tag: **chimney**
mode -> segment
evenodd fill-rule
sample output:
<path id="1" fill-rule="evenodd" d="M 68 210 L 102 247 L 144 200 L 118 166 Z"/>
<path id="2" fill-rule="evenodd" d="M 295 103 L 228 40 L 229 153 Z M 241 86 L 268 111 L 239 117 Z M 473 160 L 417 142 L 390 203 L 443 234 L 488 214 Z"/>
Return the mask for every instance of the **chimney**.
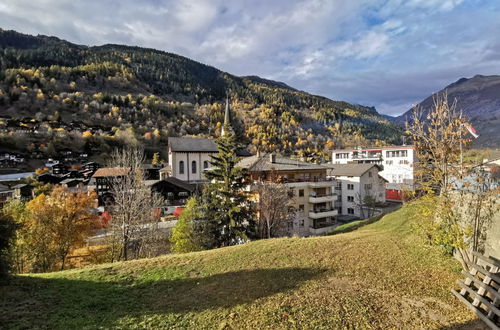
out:
<path id="1" fill-rule="evenodd" d="M 271 153 L 270 156 L 270 163 L 275 163 L 276 161 L 276 155 L 273 153 Z"/>

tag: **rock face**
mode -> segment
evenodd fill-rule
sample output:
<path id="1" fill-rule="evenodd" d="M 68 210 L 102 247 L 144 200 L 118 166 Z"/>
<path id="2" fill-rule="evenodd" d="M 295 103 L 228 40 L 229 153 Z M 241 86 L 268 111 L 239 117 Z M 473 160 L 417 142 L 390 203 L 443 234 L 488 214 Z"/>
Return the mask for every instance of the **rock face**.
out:
<path id="1" fill-rule="evenodd" d="M 474 141 L 474 145 L 478 147 L 500 147 L 500 75 L 487 76 L 477 75 L 470 79 L 462 78 L 446 87 L 437 93 L 442 93 L 447 90 L 449 103 L 456 99 L 458 108 L 463 110 L 465 114 L 469 117 L 472 124 L 480 135 L 478 139 Z M 434 94 L 420 103 L 419 106 L 425 110 L 432 107 Z M 396 122 L 402 124 L 407 119 L 411 119 L 412 108 L 402 115 L 395 118 Z"/>

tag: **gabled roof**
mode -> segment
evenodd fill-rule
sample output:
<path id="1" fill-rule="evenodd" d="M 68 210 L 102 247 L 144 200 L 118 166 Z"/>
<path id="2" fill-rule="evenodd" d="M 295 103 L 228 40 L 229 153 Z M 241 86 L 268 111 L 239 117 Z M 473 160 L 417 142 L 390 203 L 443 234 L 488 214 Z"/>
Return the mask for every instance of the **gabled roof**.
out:
<path id="1" fill-rule="evenodd" d="M 296 170 L 323 170 L 328 168 L 321 165 L 299 161 L 277 155 L 275 157 L 273 162 L 271 162 L 271 155 L 267 154 L 263 156 L 253 156 L 242 159 L 237 165 L 247 169 L 251 172 L 277 171 Z"/>
<path id="2" fill-rule="evenodd" d="M 188 191 L 192 192 L 196 190 L 196 186 L 187 182 L 181 180 L 174 177 L 168 177 L 163 180 L 158 181 L 152 186 L 158 185 L 162 183 L 169 183 L 176 186 Z"/>
<path id="3" fill-rule="evenodd" d="M 380 172 L 383 168 L 379 165 L 371 163 L 364 163 L 360 164 L 354 163 L 352 164 L 324 164 L 329 170 L 327 175 L 334 176 L 346 176 L 359 177 L 361 176 L 373 167 L 377 167 Z"/>
<path id="4" fill-rule="evenodd" d="M 170 137 L 168 140 L 170 150 L 173 152 L 206 152 L 210 153 L 218 151 L 217 146 L 213 140 L 206 138 L 198 138 L 176 137 Z"/>
<path id="5" fill-rule="evenodd" d="M 123 176 L 127 175 L 130 171 L 130 168 L 124 168 L 117 167 L 113 168 L 101 168 L 96 171 L 92 177 L 114 177 Z"/>

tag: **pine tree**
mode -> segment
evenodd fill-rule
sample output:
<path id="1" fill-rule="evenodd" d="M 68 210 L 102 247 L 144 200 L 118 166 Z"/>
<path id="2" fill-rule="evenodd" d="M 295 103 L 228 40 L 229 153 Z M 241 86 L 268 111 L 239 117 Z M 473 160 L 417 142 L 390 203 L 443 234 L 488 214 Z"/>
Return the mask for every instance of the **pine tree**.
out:
<path id="1" fill-rule="evenodd" d="M 219 152 L 212 159 L 211 164 L 213 169 L 205 173 L 206 178 L 212 182 L 203 190 L 202 201 L 202 209 L 204 217 L 202 228 L 203 243 L 206 248 L 214 248 L 237 244 L 249 239 L 253 234 L 255 226 L 253 218 L 253 214 L 247 194 L 244 191 L 245 184 L 245 179 L 247 175 L 246 170 L 237 166 L 239 159 L 236 154 L 238 144 L 234 135 L 227 124 L 225 131 L 227 134 L 218 138 L 216 142 Z"/>

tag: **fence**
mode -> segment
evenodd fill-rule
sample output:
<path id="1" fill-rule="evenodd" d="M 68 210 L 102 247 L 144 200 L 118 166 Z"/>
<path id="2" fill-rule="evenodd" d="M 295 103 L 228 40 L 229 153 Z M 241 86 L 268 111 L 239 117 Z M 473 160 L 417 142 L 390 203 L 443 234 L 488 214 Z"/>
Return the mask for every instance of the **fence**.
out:
<path id="1" fill-rule="evenodd" d="M 487 257 L 473 251 L 473 255 L 476 262 L 468 264 L 470 272 L 462 271 L 462 273 L 465 277 L 465 280 L 458 280 L 457 283 L 461 288 L 460 292 L 456 290 L 451 290 L 466 306 L 474 312 L 492 329 L 500 330 L 500 261 Z"/>

